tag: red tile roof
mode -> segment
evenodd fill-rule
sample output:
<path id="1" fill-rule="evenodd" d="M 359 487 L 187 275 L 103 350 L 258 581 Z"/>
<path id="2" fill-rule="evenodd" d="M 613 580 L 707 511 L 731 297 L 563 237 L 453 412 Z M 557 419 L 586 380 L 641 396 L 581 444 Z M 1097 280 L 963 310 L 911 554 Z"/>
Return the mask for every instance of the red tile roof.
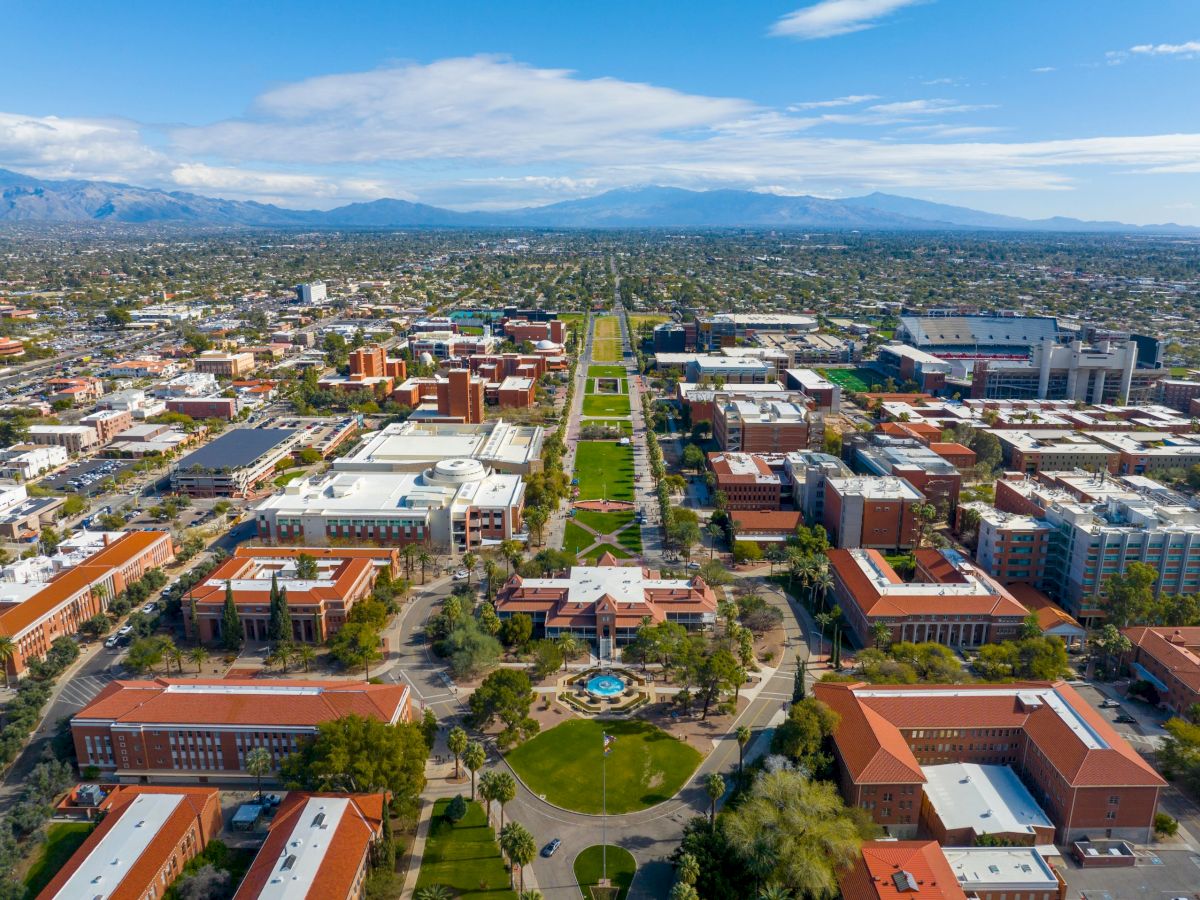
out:
<path id="1" fill-rule="evenodd" d="M 792 533 L 803 521 L 803 513 L 796 511 L 784 511 L 762 510 L 760 511 L 732 511 L 731 514 L 737 526 L 738 533 L 750 537 L 757 533 L 762 534 Z"/>
<path id="2" fill-rule="evenodd" d="M 935 840 L 923 841 L 878 841 L 866 842 L 862 845 L 860 857 L 852 867 L 839 875 L 839 884 L 843 897 L 854 900 L 966 900 L 966 895 L 959 884 L 949 863 Z M 902 878 L 909 875 L 918 888 L 902 889 Z"/>
<path id="3" fill-rule="evenodd" d="M 1125 629 L 1124 633 L 1135 647 L 1155 660 L 1183 684 L 1194 691 L 1200 691 L 1200 627 L 1136 627 Z"/>
<path id="4" fill-rule="evenodd" d="M 408 686 L 340 681 L 295 680 L 179 679 L 158 678 L 152 681 L 113 681 L 73 717 L 73 724 L 83 720 L 144 724 L 174 724 L 314 727 L 319 723 L 351 715 L 374 718 L 387 722 L 403 720 L 408 713 Z"/>
<path id="5" fill-rule="evenodd" d="M 1164 784 L 1159 775 L 1119 734 L 1066 683 L 1027 682 L 996 685 L 882 685 L 817 683 L 813 694 L 844 716 L 835 733 L 835 743 L 853 780 L 878 781 L 871 768 L 876 756 L 863 750 L 876 745 L 896 756 L 904 739 L 899 729 L 1019 728 L 1072 786 L 1156 786 Z M 1076 729 L 1048 703 L 1033 699 L 1048 692 L 1056 696 L 1096 739 L 1099 746 L 1090 746 Z M 865 708 L 860 717 L 853 710 L 855 705 Z"/>
<path id="6" fill-rule="evenodd" d="M 381 794 L 363 794 L 290 792 L 273 819 L 267 839 L 257 854 L 235 895 L 234 900 L 250 900 L 260 896 L 266 887 L 281 857 L 287 853 L 288 842 L 297 827 L 310 800 L 322 798 L 346 798 L 352 802 L 330 837 L 320 865 L 312 879 L 296 896 L 321 900 L 342 900 L 355 897 L 354 885 L 365 855 L 381 829 L 385 796 Z"/>

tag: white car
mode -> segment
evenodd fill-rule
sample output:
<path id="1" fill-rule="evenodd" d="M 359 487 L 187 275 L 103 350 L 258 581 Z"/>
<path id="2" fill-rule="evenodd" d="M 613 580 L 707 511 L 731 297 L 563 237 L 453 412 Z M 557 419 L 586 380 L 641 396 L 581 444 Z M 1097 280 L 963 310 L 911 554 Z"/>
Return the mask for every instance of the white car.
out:
<path id="1" fill-rule="evenodd" d="M 453 573 L 453 580 L 458 581 L 467 580 L 469 577 L 469 572 L 465 569 L 459 569 Z"/>
<path id="2" fill-rule="evenodd" d="M 126 625 L 121 627 L 114 635 L 119 638 L 124 637 L 132 633 L 133 629 L 133 625 Z"/>
<path id="3" fill-rule="evenodd" d="M 142 613 L 148 615 L 154 614 L 157 610 L 157 606 L 156 602 L 149 602 L 142 607 L 141 610 Z"/>

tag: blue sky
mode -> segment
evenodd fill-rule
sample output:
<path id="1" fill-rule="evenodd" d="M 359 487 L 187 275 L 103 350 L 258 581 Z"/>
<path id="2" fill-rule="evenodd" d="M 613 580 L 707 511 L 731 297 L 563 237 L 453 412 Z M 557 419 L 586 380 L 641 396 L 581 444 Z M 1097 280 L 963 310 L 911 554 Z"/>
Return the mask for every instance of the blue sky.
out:
<path id="1" fill-rule="evenodd" d="M 307 208 L 390 195 L 461 208 L 496 208 L 550 202 L 638 184 L 736 188 L 837 197 L 879 190 L 1008 213 L 1200 224 L 1200 1 L 1188 0 L 827 0 L 820 2 L 518 2 L 166 3 L 0 2 L 8 42 L 0 86 L 0 166 L 46 177 L 99 178 Z"/>

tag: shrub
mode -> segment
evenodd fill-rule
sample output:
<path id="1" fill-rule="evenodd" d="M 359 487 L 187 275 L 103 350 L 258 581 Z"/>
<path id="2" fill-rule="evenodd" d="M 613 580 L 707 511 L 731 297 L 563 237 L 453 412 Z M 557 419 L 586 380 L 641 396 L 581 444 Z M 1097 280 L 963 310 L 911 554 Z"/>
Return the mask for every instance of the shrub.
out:
<path id="1" fill-rule="evenodd" d="M 1174 818 L 1167 814 L 1162 812 L 1157 812 L 1154 817 L 1154 830 L 1156 834 L 1164 836 L 1173 836 L 1178 833 L 1179 824 Z"/>
<path id="2" fill-rule="evenodd" d="M 456 824 L 467 814 L 467 805 L 465 800 L 461 794 L 454 797 L 446 807 L 444 813 L 446 819 L 452 824 Z"/>

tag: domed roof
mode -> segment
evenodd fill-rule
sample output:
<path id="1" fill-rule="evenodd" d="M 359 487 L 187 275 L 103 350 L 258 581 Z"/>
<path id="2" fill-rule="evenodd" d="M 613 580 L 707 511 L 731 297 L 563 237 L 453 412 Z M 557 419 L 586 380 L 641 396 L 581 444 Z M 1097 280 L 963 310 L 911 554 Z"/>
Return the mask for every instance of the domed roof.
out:
<path id="1" fill-rule="evenodd" d="M 437 462 L 430 471 L 431 480 L 443 483 L 461 483 L 480 480 L 486 476 L 486 468 L 477 460 L 469 458 L 452 458 Z"/>
<path id="2" fill-rule="evenodd" d="M 547 339 L 539 340 L 535 345 L 535 349 L 546 350 L 558 349 L 560 345 Z"/>

